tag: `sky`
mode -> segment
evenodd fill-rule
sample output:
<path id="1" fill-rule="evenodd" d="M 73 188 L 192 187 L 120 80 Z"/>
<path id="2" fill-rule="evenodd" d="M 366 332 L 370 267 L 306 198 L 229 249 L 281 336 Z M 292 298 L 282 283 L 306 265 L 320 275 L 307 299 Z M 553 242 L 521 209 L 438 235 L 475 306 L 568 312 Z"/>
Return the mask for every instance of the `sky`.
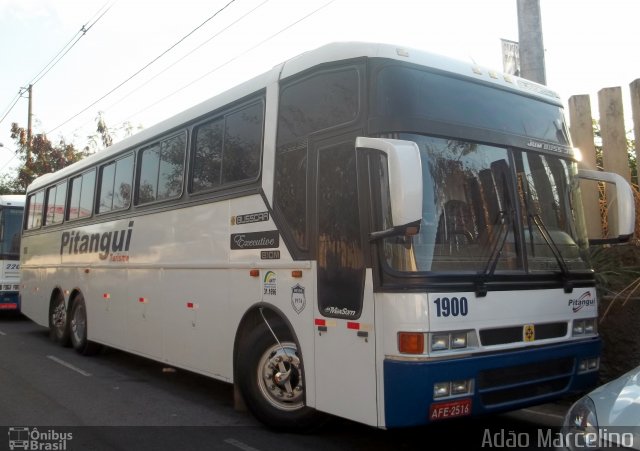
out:
<path id="1" fill-rule="evenodd" d="M 12 121 L 27 127 L 28 98 L 16 98 L 21 88 L 34 81 L 32 96 L 34 133 L 45 133 L 54 143 L 62 139 L 82 149 L 96 133 L 96 118 L 101 112 L 108 126 L 116 130 L 116 140 L 124 137 L 126 127 L 134 131 L 147 128 L 214 95 L 255 76 L 300 53 L 334 41 L 365 41 L 384 42 L 446 55 L 495 70 L 502 71 L 501 39 L 518 41 L 516 0 L 189 0 L 173 1 L 127 0 L 0 0 L 0 118 L 15 104 L 0 125 L 0 174 L 14 172 L 19 160 L 13 156 L 16 146 L 9 133 Z M 596 94 L 601 88 L 620 86 L 627 100 L 629 83 L 640 77 L 640 32 L 636 29 L 640 8 L 639 0 L 540 0 L 547 83 L 566 101 L 573 95 L 590 94 L 593 114 L 597 116 Z M 87 31 L 43 77 L 41 71 L 84 27 Z M 631 112 L 627 101 L 624 111 L 630 122 Z"/>

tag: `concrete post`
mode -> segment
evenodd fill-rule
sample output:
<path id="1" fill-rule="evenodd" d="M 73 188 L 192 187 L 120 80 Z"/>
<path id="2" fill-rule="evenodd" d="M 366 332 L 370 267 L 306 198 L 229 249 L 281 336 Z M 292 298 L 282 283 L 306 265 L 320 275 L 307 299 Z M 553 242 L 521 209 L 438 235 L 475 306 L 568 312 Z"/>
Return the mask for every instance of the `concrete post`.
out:
<path id="1" fill-rule="evenodd" d="M 572 141 L 574 146 L 580 149 L 583 158 L 579 165 L 580 168 L 595 170 L 597 169 L 591 108 L 589 95 L 577 95 L 569 98 L 570 131 Z M 589 181 L 581 181 L 581 187 L 582 199 L 588 235 L 591 238 L 602 238 L 603 233 L 601 225 L 599 194 L 597 183 Z"/>
<path id="2" fill-rule="evenodd" d="M 631 102 L 633 122 L 635 147 L 636 165 L 640 164 L 640 79 L 635 79 L 630 85 Z M 634 183 L 640 184 L 640 176 L 638 176 Z"/>
<path id="3" fill-rule="evenodd" d="M 600 119 L 600 126 L 603 149 L 603 170 L 610 172 L 614 172 L 622 176 L 630 183 L 630 172 L 625 131 L 621 87 L 603 88 L 598 92 Z M 606 189 L 607 204 L 609 211 L 608 218 L 608 237 L 615 238 L 618 228 L 617 215 L 610 213 L 617 206 L 613 203 L 615 198 L 613 189 Z"/>
<path id="4" fill-rule="evenodd" d="M 546 74 L 545 67 L 544 48 L 542 36 L 542 24 L 539 0 L 517 0 L 517 7 L 519 38 L 520 65 L 521 69 L 520 76 L 541 84 L 546 85 Z"/>

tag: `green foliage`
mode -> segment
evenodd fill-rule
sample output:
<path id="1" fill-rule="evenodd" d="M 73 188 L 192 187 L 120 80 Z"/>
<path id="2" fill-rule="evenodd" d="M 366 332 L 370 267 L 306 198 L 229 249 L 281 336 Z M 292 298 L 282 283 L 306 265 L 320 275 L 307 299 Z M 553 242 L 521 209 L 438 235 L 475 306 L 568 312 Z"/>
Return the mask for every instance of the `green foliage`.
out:
<path id="1" fill-rule="evenodd" d="M 96 121 L 96 133 L 87 137 L 88 142 L 85 150 L 93 152 L 110 147 L 113 143 L 113 142 L 130 136 L 143 128 L 141 124 L 135 127 L 130 122 L 126 121 L 119 127 L 112 128 L 108 126 L 105 117 L 104 112 L 100 111 L 95 119 Z"/>
<path id="2" fill-rule="evenodd" d="M 24 189 L 20 186 L 16 177 L 6 173 L 0 176 L 0 195 L 15 194 L 24 194 Z"/>
<path id="3" fill-rule="evenodd" d="M 96 128 L 97 134 L 88 137 L 88 145 L 82 150 L 76 149 L 73 144 L 69 144 L 62 138 L 57 144 L 52 142 L 43 134 L 38 134 L 32 137 L 31 143 L 28 143 L 27 130 L 14 122 L 11 127 L 11 136 L 15 141 L 18 158 L 23 162 L 16 175 L 5 174 L 0 177 L 0 194 L 15 194 L 24 193 L 27 187 L 36 177 L 59 170 L 82 159 L 101 148 L 106 148 L 112 145 L 114 138 L 121 134 L 129 137 L 134 131 L 134 127 L 127 122 L 117 129 L 108 128 L 103 113 L 99 112 L 96 118 Z"/>
<path id="4" fill-rule="evenodd" d="M 35 135 L 28 144 L 26 129 L 21 127 L 16 123 L 13 123 L 11 127 L 11 137 L 15 140 L 18 157 L 22 162 L 22 166 L 19 168 L 17 176 L 14 181 L 9 181 L 10 186 L 19 187 L 21 192 L 25 192 L 27 187 L 36 177 L 59 170 L 71 164 L 84 158 L 89 154 L 88 150 L 79 151 L 71 144 L 67 144 L 63 139 L 57 144 L 52 143 L 44 134 Z"/>

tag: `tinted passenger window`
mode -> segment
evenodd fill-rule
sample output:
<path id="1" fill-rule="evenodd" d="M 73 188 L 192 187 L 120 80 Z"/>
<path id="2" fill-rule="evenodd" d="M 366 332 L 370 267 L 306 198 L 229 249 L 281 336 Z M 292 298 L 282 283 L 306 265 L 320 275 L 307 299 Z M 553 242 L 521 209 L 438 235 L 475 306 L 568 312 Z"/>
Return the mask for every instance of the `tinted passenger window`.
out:
<path id="1" fill-rule="evenodd" d="M 203 191 L 247 181 L 255 180 L 259 176 L 262 145 L 263 121 L 263 103 L 256 103 L 197 127 L 195 133 L 196 146 L 192 176 L 192 190 L 196 192 Z"/>
<path id="2" fill-rule="evenodd" d="M 292 141 L 317 131 L 326 129 L 353 121 L 357 117 L 359 106 L 359 73 L 354 67 L 337 71 L 320 73 L 283 88 L 280 99 L 280 104 L 278 124 L 278 145 Z"/>
<path id="3" fill-rule="evenodd" d="M 227 184 L 254 179 L 258 176 L 260 165 L 260 156 L 262 137 L 262 104 L 256 104 L 226 116 L 223 159 L 222 183 Z"/>
<path id="4" fill-rule="evenodd" d="M 131 198 L 131 187 L 133 172 L 133 155 L 129 155 L 125 157 L 101 167 L 101 178 L 98 211 L 100 213 L 108 212 L 114 210 L 124 209 L 129 207 Z"/>
<path id="5" fill-rule="evenodd" d="M 194 192 L 210 189 L 220 185 L 220 178 L 222 163 L 222 148 L 224 119 L 220 119 L 209 123 L 199 127 L 196 132 L 196 148 L 194 162 L 193 179 L 192 188 Z"/>
<path id="6" fill-rule="evenodd" d="M 359 93 L 359 71 L 354 67 L 322 72 L 282 87 L 279 106 L 274 195 L 276 207 L 282 215 L 288 226 L 288 230 L 298 247 L 304 251 L 308 250 L 307 193 L 307 150 L 309 135 L 319 131 L 353 122 L 358 116 L 360 106 Z"/>
<path id="7" fill-rule="evenodd" d="M 93 208 L 93 200 L 95 184 L 95 170 L 92 170 L 80 176 L 76 177 L 71 180 L 71 188 L 70 201 L 67 214 L 68 219 L 77 219 L 91 216 Z"/>
<path id="8" fill-rule="evenodd" d="M 46 213 L 45 224 L 48 225 L 57 224 L 62 222 L 64 217 L 64 211 L 67 188 L 67 183 L 64 182 L 52 187 L 47 190 L 46 203 Z"/>
<path id="9" fill-rule="evenodd" d="M 46 190 L 46 205 L 45 212 L 46 210 L 45 223 L 48 225 L 53 223 L 53 217 L 55 210 L 55 198 L 57 189 L 56 185 Z"/>
<path id="10" fill-rule="evenodd" d="M 26 229 L 33 229 L 41 227 L 42 223 L 43 204 L 44 198 L 44 193 L 45 192 L 41 191 L 29 196 L 28 201 L 28 215 L 26 225 Z"/>
<path id="11" fill-rule="evenodd" d="M 186 147 L 185 133 L 181 133 L 141 150 L 141 166 L 138 191 L 138 200 L 140 204 L 177 197 L 181 194 L 184 168 L 184 158 Z"/>
<path id="12" fill-rule="evenodd" d="M 284 214 L 292 236 L 300 250 L 308 250 L 307 215 L 307 147 L 300 148 L 290 149 L 285 152 L 279 151 L 276 158 L 276 174 L 274 191 L 278 209 Z"/>

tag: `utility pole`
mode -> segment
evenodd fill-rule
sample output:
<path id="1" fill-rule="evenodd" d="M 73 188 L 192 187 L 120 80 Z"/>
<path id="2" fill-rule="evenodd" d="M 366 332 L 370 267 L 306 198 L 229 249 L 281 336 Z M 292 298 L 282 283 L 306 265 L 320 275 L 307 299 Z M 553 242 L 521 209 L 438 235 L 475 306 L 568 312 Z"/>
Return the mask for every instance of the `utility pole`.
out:
<path id="1" fill-rule="evenodd" d="M 546 85 L 546 76 L 540 7 L 539 0 L 517 0 L 520 63 L 521 71 L 520 76 L 535 82 Z"/>
<path id="2" fill-rule="evenodd" d="M 30 163 L 31 154 L 32 136 L 32 84 L 29 84 L 28 89 L 28 113 L 27 136 L 27 149 L 26 164 Z"/>

